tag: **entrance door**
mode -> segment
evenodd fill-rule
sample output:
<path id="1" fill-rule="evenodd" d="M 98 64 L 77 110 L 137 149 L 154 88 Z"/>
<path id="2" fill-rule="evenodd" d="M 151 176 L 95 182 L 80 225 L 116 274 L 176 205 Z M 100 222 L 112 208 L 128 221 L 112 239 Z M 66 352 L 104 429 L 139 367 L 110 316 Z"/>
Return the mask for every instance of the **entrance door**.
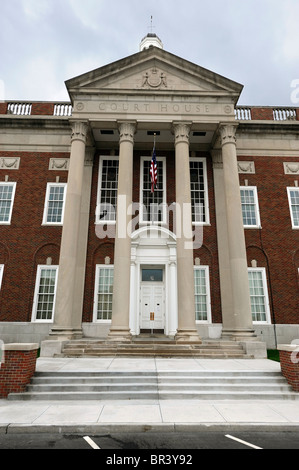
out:
<path id="1" fill-rule="evenodd" d="M 152 330 L 164 332 L 165 323 L 165 303 L 164 292 L 163 269 L 143 269 L 142 272 L 141 297 L 141 319 L 140 330 Z"/>

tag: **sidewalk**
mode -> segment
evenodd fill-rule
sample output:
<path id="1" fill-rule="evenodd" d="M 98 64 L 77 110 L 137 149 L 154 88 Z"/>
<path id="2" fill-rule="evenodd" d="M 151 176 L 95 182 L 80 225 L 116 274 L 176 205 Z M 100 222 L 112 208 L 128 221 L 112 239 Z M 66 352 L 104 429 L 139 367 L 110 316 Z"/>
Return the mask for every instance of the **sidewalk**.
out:
<path id="1" fill-rule="evenodd" d="M 299 393 L 298 400 L 223 400 L 215 401 L 190 399 L 170 400 L 76 401 L 16 401 L 0 400 L 0 433 L 15 432 L 70 432 L 106 433 L 115 432 L 137 432 L 148 431 L 161 432 L 203 430 L 231 430 L 242 426 L 243 430 L 260 430 L 264 427 L 280 430 L 299 430 Z M 127 370 L 141 371 L 182 370 L 223 370 L 247 370 L 280 372 L 280 363 L 264 359 L 231 359 L 169 358 L 53 358 L 38 358 L 36 371 L 68 371 Z"/>

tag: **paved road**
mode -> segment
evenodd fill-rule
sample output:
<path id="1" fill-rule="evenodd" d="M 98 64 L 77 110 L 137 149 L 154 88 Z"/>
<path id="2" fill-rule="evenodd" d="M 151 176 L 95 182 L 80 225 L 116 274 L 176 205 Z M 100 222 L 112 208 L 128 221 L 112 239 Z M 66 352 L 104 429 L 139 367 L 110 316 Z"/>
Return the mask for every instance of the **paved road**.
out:
<path id="1" fill-rule="evenodd" d="M 177 461 L 181 466 L 189 462 L 183 460 L 183 456 L 192 455 L 192 450 L 215 449 L 237 449 L 241 450 L 276 449 L 299 449 L 299 432 L 241 432 L 234 431 L 230 433 L 217 431 L 208 432 L 178 433 L 121 433 L 102 435 L 89 435 L 89 436 L 74 434 L 73 435 L 40 433 L 26 434 L 13 433 L 0 435 L 0 450 L 7 449 L 63 449 L 102 450 L 102 458 L 126 455 L 141 457 L 138 467 L 142 468 L 142 456 L 158 455 L 169 455 L 162 450 L 173 450 L 170 455 L 181 456 Z M 165 464 L 171 464 L 161 456 L 160 461 L 151 461 L 152 465 Z M 193 459 L 190 463 L 195 463 L 196 451 Z M 150 462 L 143 462 L 143 467 Z"/>

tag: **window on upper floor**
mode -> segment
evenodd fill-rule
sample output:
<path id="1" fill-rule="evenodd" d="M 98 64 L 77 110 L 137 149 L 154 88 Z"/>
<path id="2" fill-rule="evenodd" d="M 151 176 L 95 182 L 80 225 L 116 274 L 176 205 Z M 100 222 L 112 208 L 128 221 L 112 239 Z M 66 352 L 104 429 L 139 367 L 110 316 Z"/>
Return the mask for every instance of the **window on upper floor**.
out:
<path id="1" fill-rule="evenodd" d="M 195 302 L 195 317 L 196 321 L 210 323 L 211 321 L 211 304 L 210 293 L 209 270 L 209 266 L 196 266 L 194 268 Z"/>
<path id="2" fill-rule="evenodd" d="M 257 188 L 253 186 L 244 186 L 240 188 L 241 196 L 241 200 L 243 219 L 243 224 L 245 228 L 261 228 L 260 216 L 259 207 L 258 201 Z"/>
<path id="3" fill-rule="evenodd" d="M 287 187 L 289 204 L 290 211 L 292 224 L 292 228 L 295 229 L 299 228 L 299 188 L 297 187 Z"/>
<path id="4" fill-rule="evenodd" d="M 118 182 L 119 161 L 118 157 L 106 157 L 102 156 L 100 159 L 99 171 L 97 204 L 96 217 L 96 223 L 105 223 L 110 222 L 115 223 L 116 219 L 117 202 Z"/>
<path id="5" fill-rule="evenodd" d="M 196 158 L 190 158 L 190 179 L 191 193 L 192 215 L 192 222 L 195 224 L 209 224 L 209 212 L 208 193 L 207 174 L 206 163 L 206 159 Z"/>
<path id="6" fill-rule="evenodd" d="M 12 213 L 15 194 L 16 187 L 16 183 L 10 183 L 6 182 L 4 183 L 0 183 L 0 224 L 10 224 L 11 222 Z"/>
<path id="7" fill-rule="evenodd" d="M 269 302 L 267 285 L 266 272 L 265 268 L 248 268 L 248 272 L 250 293 L 251 307 L 252 315 L 252 319 L 254 323 L 271 323 L 270 309 Z"/>
<path id="8" fill-rule="evenodd" d="M 113 284 L 114 272 L 114 267 L 105 265 L 97 265 L 96 268 L 95 289 L 94 302 L 94 321 L 111 321 L 112 315 Z"/>
<path id="9" fill-rule="evenodd" d="M 54 312 L 56 292 L 58 271 L 58 266 L 39 265 L 37 269 L 36 283 L 34 297 L 32 317 L 32 321 L 41 322 L 52 322 L 54 319 Z"/>
<path id="10" fill-rule="evenodd" d="M 63 225 L 64 212 L 66 191 L 67 183 L 48 183 L 47 188 L 44 209 L 43 221 L 43 225 Z"/>
<path id="11" fill-rule="evenodd" d="M 140 215 L 140 223 L 166 223 L 166 161 L 165 157 L 157 157 L 157 185 L 152 193 L 152 187 L 150 170 L 151 168 L 151 157 L 141 157 L 140 174 L 140 202 L 141 206 Z"/>

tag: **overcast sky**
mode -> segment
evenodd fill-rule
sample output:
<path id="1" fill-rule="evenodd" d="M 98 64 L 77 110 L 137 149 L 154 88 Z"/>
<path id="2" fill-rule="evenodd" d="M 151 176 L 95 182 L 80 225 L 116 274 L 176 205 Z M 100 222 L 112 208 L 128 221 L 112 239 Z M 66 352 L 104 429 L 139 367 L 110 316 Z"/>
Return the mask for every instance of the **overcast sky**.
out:
<path id="1" fill-rule="evenodd" d="M 54 101 L 69 100 L 64 81 L 137 52 L 141 40 L 150 30 L 151 16 L 153 16 L 153 31 L 161 38 L 165 50 L 245 85 L 239 103 L 243 105 L 264 105 L 299 106 L 299 92 L 295 93 L 299 88 L 299 0 L 102 0 L 0 0 L 0 100 L 31 100 Z"/>

